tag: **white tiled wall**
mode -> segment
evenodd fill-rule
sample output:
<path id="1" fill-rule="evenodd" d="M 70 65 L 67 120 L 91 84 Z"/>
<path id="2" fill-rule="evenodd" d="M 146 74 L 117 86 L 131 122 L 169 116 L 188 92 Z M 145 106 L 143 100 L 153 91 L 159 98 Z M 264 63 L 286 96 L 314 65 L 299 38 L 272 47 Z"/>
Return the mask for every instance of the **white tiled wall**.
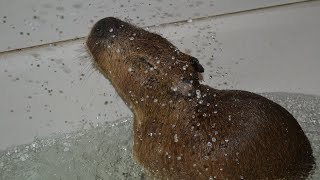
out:
<path id="1" fill-rule="evenodd" d="M 148 26 L 186 20 L 190 18 L 195 18 L 211 16 L 242 11 L 279 5 L 304 1 L 306 0 L 196 0 L 120 0 L 26 0 L 1 0 L 0 5 L 0 31 L 1 35 L 0 52 L 20 48 L 22 48 L 60 41 L 86 36 L 90 27 L 92 26 L 94 22 L 103 17 L 112 16 L 120 17 L 141 26 Z"/>

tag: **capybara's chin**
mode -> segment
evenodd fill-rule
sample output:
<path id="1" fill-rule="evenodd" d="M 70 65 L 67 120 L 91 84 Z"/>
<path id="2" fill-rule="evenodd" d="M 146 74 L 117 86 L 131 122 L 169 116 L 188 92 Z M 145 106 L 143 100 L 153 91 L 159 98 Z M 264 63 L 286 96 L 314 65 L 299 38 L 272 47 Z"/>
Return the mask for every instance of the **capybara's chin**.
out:
<path id="1" fill-rule="evenodd" d="M 112 17 L 108 17 L 97 22 L 92 29 L 87 39 L 87 46 L 98 68 L 112 83 L 118 93 L 131 108 L 134 114 L 134 157 L 145 169 L 153 179 L 205 179 L 305 179 L 313 168 L 314 160 L 310 143 L 295 118 L 287 111 L 279 105 L 259 95 L 245 91 L 231 90 L 218 90 L 199 83 L 204 69 L 197 59 L 180 51 L 167 40 L 159 35 L 149 32 L 135 26 Z"/>

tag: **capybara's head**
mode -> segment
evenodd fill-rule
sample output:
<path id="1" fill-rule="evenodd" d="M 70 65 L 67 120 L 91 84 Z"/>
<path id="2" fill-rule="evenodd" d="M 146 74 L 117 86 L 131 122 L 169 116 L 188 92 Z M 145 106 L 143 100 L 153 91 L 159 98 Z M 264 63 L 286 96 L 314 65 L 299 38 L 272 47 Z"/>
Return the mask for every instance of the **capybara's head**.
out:
<path id="1" fill-rule="evenodd" d="M 92 29 L 87 39 L 87 46 L 99 68 L 107 78 L 111 81 L 118 91 L 123 95 L 135 90 L 146 91 L 150 90 L 159 91 L 159 88 L 165 95 L 169 91 L 182 94 L 187 96 L 191 94 L 191 89 L 199 84 L 200 75 L 204 70 L 197 59 L 180 51 L 166 39 L 157 34 L 153 33 L 147 31 L 113 17 L 108 17 L 98 21 Z"/>

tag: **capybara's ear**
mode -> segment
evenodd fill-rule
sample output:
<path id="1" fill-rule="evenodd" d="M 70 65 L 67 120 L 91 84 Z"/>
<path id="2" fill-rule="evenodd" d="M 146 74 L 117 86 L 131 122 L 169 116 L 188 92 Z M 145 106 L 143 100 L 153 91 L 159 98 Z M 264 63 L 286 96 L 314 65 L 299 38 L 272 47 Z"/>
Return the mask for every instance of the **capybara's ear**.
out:
<path id="1" fill-rule="evenodd" d="M 202 65 L 200 64 L 198 59 L 193 57 L 192 56 L 191 63 L 193 67 L 194 67 L 197 72 L 202 73 L 204 72 L 204 69 Z"/>

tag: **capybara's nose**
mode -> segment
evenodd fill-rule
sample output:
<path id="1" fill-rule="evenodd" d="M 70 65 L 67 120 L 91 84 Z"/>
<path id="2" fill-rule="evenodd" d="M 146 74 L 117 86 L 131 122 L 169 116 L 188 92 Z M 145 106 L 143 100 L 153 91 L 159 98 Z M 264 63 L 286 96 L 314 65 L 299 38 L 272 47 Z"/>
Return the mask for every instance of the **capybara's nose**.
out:
<path id="1" fill-rule="evenodd" d="M 125 22 L 113 17 L 107 17 L 98 21 L 93 27 L 90 35 L 99 38 L 104 38 L 115 37 L 121 30 L 122 32 Z"/>

